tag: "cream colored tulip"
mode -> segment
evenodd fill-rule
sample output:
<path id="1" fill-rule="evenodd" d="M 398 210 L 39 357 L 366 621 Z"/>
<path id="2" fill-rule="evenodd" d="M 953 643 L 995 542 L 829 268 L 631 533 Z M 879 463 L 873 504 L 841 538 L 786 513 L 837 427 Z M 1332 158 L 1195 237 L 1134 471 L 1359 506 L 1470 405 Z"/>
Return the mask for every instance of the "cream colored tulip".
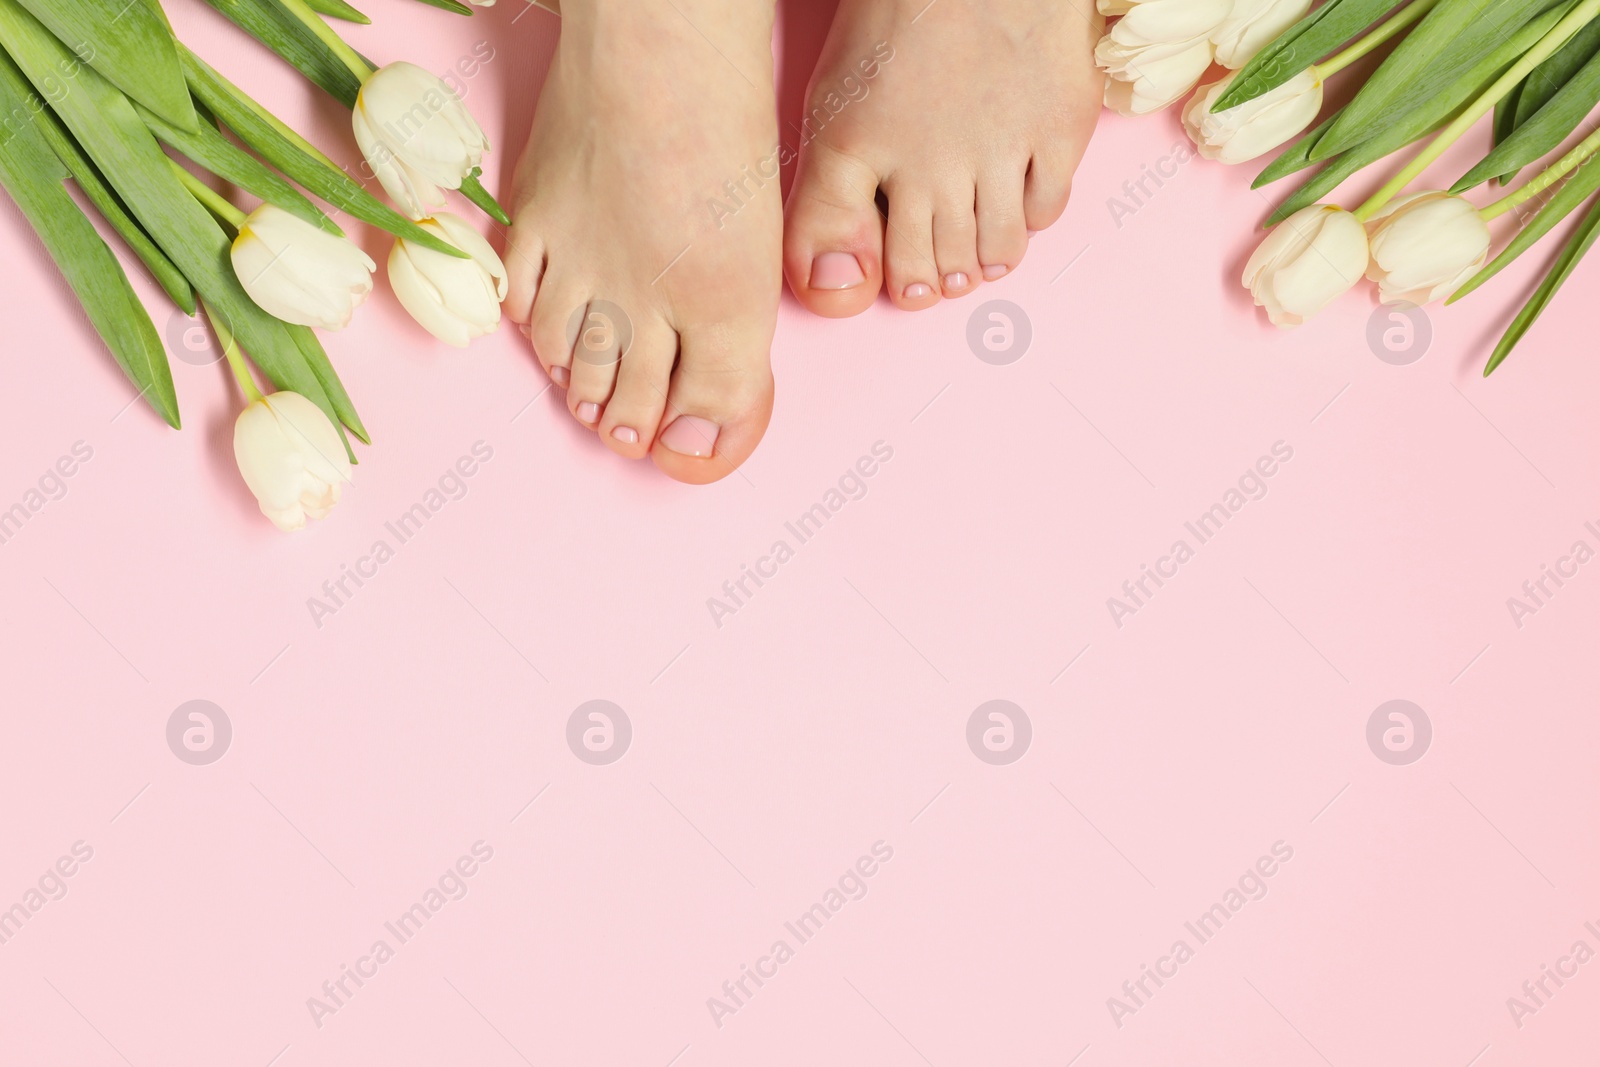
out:
<path id="1" fill-rule="evenodd" d="M 235 459 L 246 484 L 257 499 L 262 513 L 281 529 L 290 532 L 302 529 L 308 519 L 323 519 L 339 501 L 343 486 L 351 481 L 351 466 L 338 431 L 321 409 L 303 395 L 281 391 L 249 404 L 236 421 L 234 435 Z"/>
<path id="2" fill-rule="evenodd" d="M 1297 326 L 1324 308 L 1359 282 L 1367 266 L 1369 252 L 1366 232 L 1353 214 L 1331 205 L 1315 205 L 1298 212 L 1276 226 L 1248 261 L 1241 281 L 1251 291 L 1257 305 L 1265 308 L 1272 323 L 1281 327 Z"/>
<path id="3" fill-rule="evenodd" d="M 396 61 L 375 71 L 361 88 L 353 112 L 353 129 L 359 148 L 388 194 L 414 219 L 420 219 L 445 203 L 444 189 L 457 189 L 479 164 L 490 146 L 481 128 L 446 81 L 413 64 Z"/>
<path id="4" fill-rule="evenodd" d="M 1212 63 L 1215 51 L 1210 38 L 1232 11 L 1233 0 L 1098 0 L 1102 14 L 1120 16 L 1097 45 L 1096 62 L 1109 75 L 1104 96 L 1105 105 L 1125 115 L 1146 114 L 1167 107 L 1192 90 Z"/>
<path id="5" fill-rule="evenodd" d="M 501 315 L 500 304 L 509 289 L 505 266 L 488 242 L 462 218 L 446 212 L 420 221 L 422 227 L 469 254 L 472 259 L 463 259 L 397 239 L 388 261 L 389 280 L 398 298 L 412 317 L 437 338 L 456 347 L 464 347 L 472 339 L 497 329 Z"/>
<path id="6" fill-rule="evenodd" d="M 1229 164 L 1237 164 L 1254 159 L 1282 145 L 1301 133 L 1316 119 L 1323 102 L 1323 85 L 1313 69 L 1308 69 L 1286 83 L 1259 97 L 1220 112 L 1213 112 L 1212 107 L 1235 79 L 1233 74 L 1202 88 L 1183 110 L 1182 123 L 1203 157 Z"/>
<path id="7" fill-rule="evenodd" d="M 1397 198 L 1372 217 L 1367 224 L 1372 254 L 1366 276 L 1379 284 L 1382 302 L 1420 306 L 1450 295 L 1483 267 L 1493 240 L 1488 227 L 1475 206 L 1461 197 L 1440 191 L 1428 191 Z"/>
<path id="8" fill-rule="evenodd" d="M 1313 0 L 1235 0 L 1232 12 L 1211 36 L 1216 48 L 1217 62 L 1231 69 L 1240 69 L 1260 51 L 1303 17 L 1310 9 Z"/>
<path id="9" fill-rule="evenodd" d="M 355 310 L 372 292 L 375 263 L 349 239 L 327 232 L 272 204 L 264 204 L 247 217 L 232 245 L 231 258 L 238 280 L 256 304 L 279 320 L 336 331 L 348 325 Z"/>

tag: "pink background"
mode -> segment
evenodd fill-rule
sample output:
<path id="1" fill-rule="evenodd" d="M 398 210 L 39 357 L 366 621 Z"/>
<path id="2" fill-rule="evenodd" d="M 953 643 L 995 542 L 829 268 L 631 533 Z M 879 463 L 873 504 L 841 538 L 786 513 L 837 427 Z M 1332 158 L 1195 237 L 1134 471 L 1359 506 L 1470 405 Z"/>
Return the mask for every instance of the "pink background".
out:
<path id="1" fill-rule="evenodd" d="M 1108 116 L 1077 180 L 1074 204 L 1010 279 L 917 316 L 880 306 L 848 323 L 811 319 L 786 297 L 774 353 L 780 400 L 767 440 L 739 476 L 695 490 L 618 459 L 572 422 L 512 327 L 461 353 L 430 342 L 384 290 L 329 348 L 375 439 L 335 515 L 300 536 L 282 536 L 257 514 L 230 458 L 236 397 L 223 365 L 173 364 L 187 429 L 175 434 L 138 404 L 10 203 L 2 209 L 9 416 L 0 422 L 0 508 L 15 502 L 78 440 L 94 455 L 0 552 L 8 713 L 0 764 L 0 909 L 17 902 L 79 840 L 94 854 L 0 950 L 0 1061 L 9 1064 L 908 1064 L 1557 1064 L 1593 1062 L 1600 1014 L 1600 961 L 1590 961 L 1519 1028 L 1505 1002 L 1600 924 L 1596 642 L 1600 563 L 1590 562 L 1519 628 L 1506 601 L 1600 523 L 1591 259 L 1518 354 L 1487 383 L 1477 372 L 1542 255 L 1432 322 L 1432 348 L 1405 367 L 1379 361 L 1365 340 L 1373 299 L 1353 294 L 1299 333 L 1267 328 L 1235 282 L 1267 202 L 1242 172 L 1193 161 L 1119 228 L 1106 199 L 1181 137 L 1172 115 L 1136 122 Z M 467 95 L 498 146 L 489 185 L 504 190 L 560 23 L 511 0 L 470 20 L 391 0 L 368 0 L 377 25 L 347 33 L 366 54 L 444 69 L 485 38 L 498 50 Z M 355 161 L 343 114 L 197 1 L 170 4 L 184 38 L 343 160 Z M 1254 500 L 1119 629 L 1105 605 L 1280 440 L 1294 450 Z M 706 605 L 881 440 L 894 458 L 720 628 Z M 980 362 L 965 341 L 969 317 L 988 299 L 1014 301 L 1032 322 L 1032 348 L 1009 366 Z M 225 709 L 234 737 L 220 762 L 191 767 L 167 748 L 168 716 L 194 698 Z M 1392 767 L 1367 748 L 1368 716 L 1394 698 L 1425 709 L 1434 737 L 1421 761 Z M 967 747 L 968 716 L 994 698 L 1025 709 L 1033 738 L 1021 760 L 994 767 Z M 632 721 L 632 746 L 609 766 L 581 762 L 565 739 L 575 707 L 613 700 Z M 408 544 L 384 530 L 480 440 L 494 455 Z M 1207 945 L 1184 930 L 1280 840 L 1294 853 Z M 406 945 L 384 930 L 480 840 L 494 854 Z M 881 840 L 894 854 L 808 944 L 784 930 Z M 784 105 L 792 115 L 827 18 L 793 3 L 784 20 Z M 1106 1003 L 1181 936 L 1196 953 L 1119 1028 Z M 781 937 L 796 953 L 719 1028 L 706 1004 Z M 319 628 L 306 603 L 382 538 L 396 554 Z M 306 1002 L 382 937 L 396 954 L 317 1027 Z M 1469 166 L 1477 140 L 1439 168 L 1449 178 Z M 160 326 L 167 307 L 139 275 Z"/>

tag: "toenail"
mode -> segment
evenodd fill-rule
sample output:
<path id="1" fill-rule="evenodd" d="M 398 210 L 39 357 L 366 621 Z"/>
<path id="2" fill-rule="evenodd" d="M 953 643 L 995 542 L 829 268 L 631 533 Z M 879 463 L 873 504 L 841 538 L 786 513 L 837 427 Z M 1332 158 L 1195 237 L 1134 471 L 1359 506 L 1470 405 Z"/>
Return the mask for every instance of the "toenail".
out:
<path id="1" fill-rule="evenodd" d="M 580 421 L 591 425 L 598 422 L 600 414 L 600 406 L 593 402 L 582 402 L 577 405 L 576 414 Z"/>
<path id="2" fill-rule="evenodd" d="M 999 279 L 1009 272 L 1009 266 L 1002 264 L 987 265 L 983 269 L 983 275 L 985 279 L 991 281 Z"/>
<path id="3" fill-rule="evenodd" d="M 815 290 L 844 290 L 853 288 L 863 283 L 865 277 L 859 262 L 854 255 L 844 252 L 827 252 L 815 257 L 809 287 Z"/>
<path id="4" fill-rule="evenodd" d="M 566 388 L 570 379 L 570 373 L 567 367 L 556 366 L 549 369 L 549 376 L 554 384 L 559 387 Z"/>
<path id="5" fill-rule="evenodd" d="M 532 338 L 530 324 L 518 324 L 518 329 L 526 339 L 528 339 L 531 344 Z"/>
<path id="6" fill-rule="evenodd" d="M 924 283 L 915 283 L 906 287 L 903 294 L 905 299 L 910 300 L 919 300 L 931 295 L 932 291 L 931 287 Z"/>
<path id="7" fill-rule="evenodd" d="M 715 423 L 697 416 L 683 415 L 674 420 L 658 437 L 658 443 L 673 451 L 687 456 L 704 457 L 712 455 L 721 428 Z"/>
<path id="8" fill-rule="evenodd" d="M 953 272 L 945 276 L 943 280 L 946 288 L 950 290 L 958 290 L 965 289 L 969 284 L 969 278 L 967 274 L 963 272 Z"/>
<path id="9" fill-rule="evenodd" d="M 1030 239 L 1042 231 L 1029 229 L 1027 232 L 1027 235 Z"/>
<path id="10" fill-rule="evenodd" d="M 639 442 L 639 433 L 635 429 L 624 426 L 616 426 L 612 432 L 612 436 L 620 442 L 631 445 Z"/>

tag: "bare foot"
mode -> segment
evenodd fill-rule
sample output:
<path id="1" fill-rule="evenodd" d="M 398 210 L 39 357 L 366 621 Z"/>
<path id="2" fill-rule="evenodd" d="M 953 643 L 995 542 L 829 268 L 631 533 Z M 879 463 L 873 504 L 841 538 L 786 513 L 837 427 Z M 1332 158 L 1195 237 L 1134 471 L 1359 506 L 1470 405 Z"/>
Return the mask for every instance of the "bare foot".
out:
<path id="1" fill-rule="evenodd" d="M 670 477 L 699 484 L 723 478 L 750 456 L 768 425 L 773 393 L 769 354 L 780 292 L 781 214 L 771 48 L 772 0 L 565 0 L 560 41 L 517 172 L 512 235 L 505 260 L 511 280 L 506 313 L 521 325 L 555 384 L 566 388 L 569 412 L 615 451 L 635 459 L 648 454 Z"/>
<path id="2" fill-rule="evenodd" d="M 858 314 L 873 302 L 881 286 L 901 309 L 924 310 L 945 297 L 959 297 L 1016 269 L 1025 254 L 1029 233 L 1051 225 L 1065 209 L 1070 183 L 1101 108 L 1102 78 L 1092 59 L 1101 21 L 1087 0 L 842 0 L 810 87 L 800 166 L 787 208 L 783 270 L 794 293 L 811 311 L 834 318 Z M 880 191 L 887 203 L 886 214 L 875 203 Z"/>

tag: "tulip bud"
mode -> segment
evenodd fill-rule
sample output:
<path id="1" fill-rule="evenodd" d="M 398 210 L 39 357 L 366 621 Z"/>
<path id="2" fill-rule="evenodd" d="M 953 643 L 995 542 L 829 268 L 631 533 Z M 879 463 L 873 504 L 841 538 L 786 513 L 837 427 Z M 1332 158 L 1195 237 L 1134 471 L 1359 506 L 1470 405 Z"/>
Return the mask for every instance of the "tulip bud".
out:
<path id="1" fill-rule="evenodd" d="M 494 331 L 500 323 L 500 304 L 509 289 L 506 267 L 485 239 L 463 219 L 446 212 L 421 221 L 419 225 L 471 255 L 472 259 L 463 259 L 397 239 L 387 263 L 390 283 L 400 301 L 413 318 L 437 338 L 456 347 L 465 347 L 471 339 Z"/>
<path id="2" fill-rule="evenodd" d="M 340 435 L 323 411 L 303 395 L 282 391 L 250 403 L 235 422 L 234 451 L 243 480 L 258 501 L 262 513 L 287 533 L 304 528 L 307 518 L 321 519 L 338 503 L 343 485 L 351 481 L 351 467 Z"/>
<path id="3" fill-rule="evenodd" d="M 335 330 L 348 326 L 354 311 L 372 292 L 375 263 L 349 239 L 326 232 L 274 205 L 264 204 L 246 218 L 232 246 L 231 257 L 238 280 L 255 303 L 274 317 L 289 323 Z"/>
<path id="4" fill-rule="evenodd" d="M 374 72 L 360 90 L 353 111 L 353 128 L 358 145 L 385 190 L 414 220 L 445 204 L 444 189 L 456 189 L 478 167 L 489 144 L 481 128 L 448 83 L 416 65 L 396 61 Z"/>
<path id="5" fill-rule="evenodd" d="M 1247 262 L 1242 281 L 1276 326 L 1287 327 L 1299 325 L 1357 284 L 1367 267 L 1369 253 L 1366 232 L 1353 214 L 1331 205 L 1319 204 L 1299 211 L 1276 226 Z"/>
<path id="6" fill-rule="evenodd" d="M 1395 199 L 1367 222 L 1372 254 L 1366 277 L 1378 283 L 1383 303 L 1407 303 L 1418 307 L 1449 295 L 1477 273 L 1486 260 L 1492 241 L 1488 226 L 1474 206 L 1461 197 L 1440 191 L 1427 191 Z"/>
<path id="7" fill-rule="evenodd" d="M 1313 69 L 1307 69 L 1288 82 L 1255 99 L 1220 112 L 1213 112 L 1212 107 L 1234 80 L 1234 74 L 1203 87 L 1184 109 L 1181 120 L 1202 156 L 1228 164 L 1238 164 L 1256 158 L 1288 141 L 1305 130 L 1320 112 L 1323 100 L 1323 85 Z"/>
<path id="8" fill-rule="evenodd" d="M 1146 114 L 1171 105 L 1193 88 L 1210 66 L 1215 55 L 1210 36 L 1231 12 L 1233 0 L 1098 0 L 1101 13 L 1121 16 L 1096 46 L 1096 61 L 1109 76 L 1104 95 L 1105 105 L 1125 115 Z"/>
<path id="9" fill-rule="evenodd" d="M 1232 12 L 1212 35 L 1218 63 L 1231 69 L 1240 69 L 1260 51 L 1303 17 L 1310 9 L 1312 0 L 1235 0 Z"/>

